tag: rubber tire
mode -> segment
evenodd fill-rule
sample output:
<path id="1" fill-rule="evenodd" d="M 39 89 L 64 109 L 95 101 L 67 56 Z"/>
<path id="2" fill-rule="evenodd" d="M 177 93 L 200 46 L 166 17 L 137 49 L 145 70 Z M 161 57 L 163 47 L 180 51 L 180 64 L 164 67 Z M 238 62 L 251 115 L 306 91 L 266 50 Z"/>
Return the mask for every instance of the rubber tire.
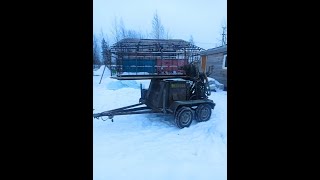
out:
<path id="1" fill-rule="evenodd" d="M 176 111 L 175 116 L 175 123 L 177 127 L 181 129 L 187 127 L 189 127 L 191 125 L 192 121 L 194 118 L 194 112 L 190 109 L 192 108 L 186 107 L 182 107 Z"/>
<path id="2" fill-rule="evenodd" d="M 196 117 L 196 121 L 201 122 L 208 121 L 210 119 L 212 111 L 211 113 L 211 108 L 212 110 L 211 106 L 208 104 L 200 104 L 197 108 L 195 114 Z"/>

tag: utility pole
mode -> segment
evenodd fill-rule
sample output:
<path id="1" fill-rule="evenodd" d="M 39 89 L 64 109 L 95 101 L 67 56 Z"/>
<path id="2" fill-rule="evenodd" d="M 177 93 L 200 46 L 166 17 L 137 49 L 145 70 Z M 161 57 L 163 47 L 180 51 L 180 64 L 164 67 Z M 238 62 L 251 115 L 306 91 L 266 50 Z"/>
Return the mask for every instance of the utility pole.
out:
<path id="1" fill-rule="evenodd" d="M 226 27 L 221 27 L 223 28 L 222 39 L 222 46 L 226 45 L 226 34 L 225 33 Z"/>

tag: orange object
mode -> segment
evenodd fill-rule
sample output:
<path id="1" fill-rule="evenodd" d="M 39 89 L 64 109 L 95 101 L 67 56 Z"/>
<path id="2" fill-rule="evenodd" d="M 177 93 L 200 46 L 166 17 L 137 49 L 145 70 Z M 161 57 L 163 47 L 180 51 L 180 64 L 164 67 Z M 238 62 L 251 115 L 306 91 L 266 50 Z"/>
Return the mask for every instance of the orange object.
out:
<path id="1" fill-rule="evenodd" d="M 205 72 L 206 70 L 206 66 L 207 56 L 201 56 L 201 66 L 202 72 Z"/>

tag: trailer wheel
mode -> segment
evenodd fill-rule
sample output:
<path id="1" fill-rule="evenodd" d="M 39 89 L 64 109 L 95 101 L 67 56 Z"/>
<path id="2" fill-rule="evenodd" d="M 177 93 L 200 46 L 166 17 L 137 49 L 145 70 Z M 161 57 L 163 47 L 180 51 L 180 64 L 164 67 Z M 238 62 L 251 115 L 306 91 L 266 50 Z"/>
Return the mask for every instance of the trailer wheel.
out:
<path id="1" fill-rule="evenodd" d="M 211 106 L 208 104 L 201 104 L 197 107 L 195 115 L 196 116 L 196 120 L 199 122 L 209 121 L 208 120 L 210 119 L 211 115 Z"/>
<path id="2" fill-rule="evenodd" d="M 191 125 L 193 117 L 194 117 L 194 114 L 192 110 L 190 109 L 192 108 L 187 107 L 183 107 L 179 109 L 175 114 L 175 122 L 177 126 L 177 127 L 181 129 L 185 127 L 189 127 Z"/>

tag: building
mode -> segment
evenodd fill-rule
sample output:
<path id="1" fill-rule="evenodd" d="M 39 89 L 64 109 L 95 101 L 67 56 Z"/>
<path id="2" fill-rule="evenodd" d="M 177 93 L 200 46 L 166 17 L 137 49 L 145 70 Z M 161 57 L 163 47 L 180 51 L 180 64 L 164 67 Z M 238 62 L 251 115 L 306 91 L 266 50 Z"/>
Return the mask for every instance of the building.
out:
<path id="1" fill-rule="evenodd" d="M 204 51 L 201 51 L 200 54 L 202 57 L 202 58 L 206 59 L 206 71 L 212 70 L 212 72 L 209 77 L 211 77 L 223 84 L 224 84 L 224 88 L 227 89 L 227 45 L 223 46 L 221 46 L 216 48 L 212 48 Z"/>

